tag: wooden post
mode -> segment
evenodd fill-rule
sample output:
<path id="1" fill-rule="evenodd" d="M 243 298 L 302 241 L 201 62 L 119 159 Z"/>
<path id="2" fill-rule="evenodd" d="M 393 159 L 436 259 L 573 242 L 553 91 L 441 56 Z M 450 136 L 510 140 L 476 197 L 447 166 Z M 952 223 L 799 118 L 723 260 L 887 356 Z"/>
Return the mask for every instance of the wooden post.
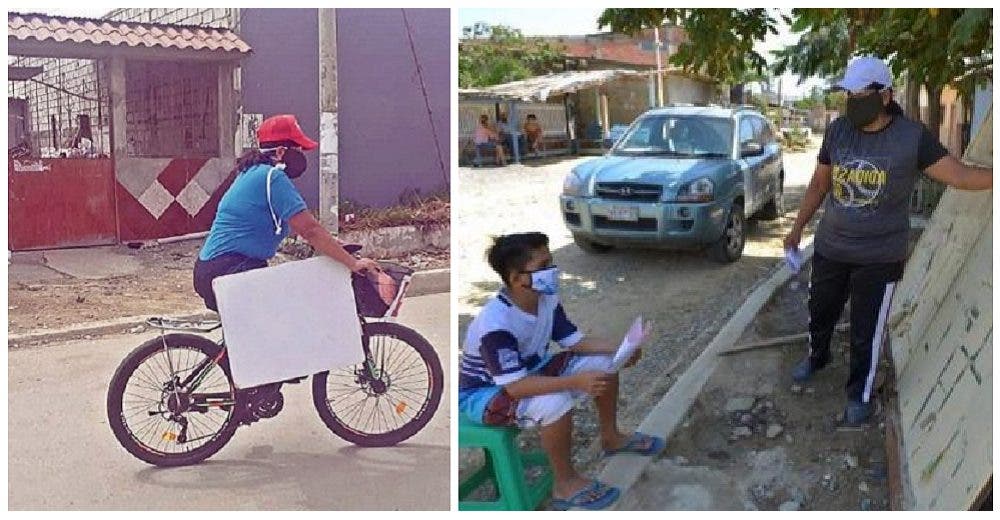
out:
<path id="1" fill-rule="evenodd" d="M 647 77 L 648 89 L 648 107 L 651 108 L 655 107 L 657 102 L 656 86 L 656 82 L 654 77 L 651 75 Z"/>
<path id="2" fill-rule="evenodd" d="M 602 124 L 601 149 L 605 148 L 605 142 L 610 136 L 610 122 L 608 100 L 607 93 L 602 91 L 600 95 L 600 108 L 602 113 L 601 126 Z"/>
<path id="3" fill-rule="evenodd" d="M 512 145 L 512 155 L 511 162 L 516 163 L 520 163 L 520 152 L 519 145 L 520 127 L 517 123 L 518 119 L 517 110 L 517 102 L 513 101 L 507 101 L 507 113 L 508 127 L 511 135 Z"/>

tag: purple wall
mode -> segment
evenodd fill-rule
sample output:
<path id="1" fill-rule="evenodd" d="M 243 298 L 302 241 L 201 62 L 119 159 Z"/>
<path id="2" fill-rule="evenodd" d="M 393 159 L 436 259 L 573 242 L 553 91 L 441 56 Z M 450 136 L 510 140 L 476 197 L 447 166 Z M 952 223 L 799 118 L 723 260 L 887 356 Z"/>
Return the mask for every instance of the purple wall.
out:
<path id="1" fill-rule="evenodd" d="M 429 117 L 401 9 L 337 9 L 339 142 L 339 170 L 341 203 L 347 201 L 378 207 L 395 204 L 406 191 L 416 190 L 425 195 L 446 189 L 450 171 L 450 15 L 447 9 L 405 9 L 431 112 Z M 433 136 L 435 131 L 437 135 L 437 147 Z"/>
<path id="2" fill-rule="evenodd" d="M 242 100 L 245 113 L 262 113 L 265 117 L 282 113 L 295 114 L 303 131 L 313 139 L 319 142 L 319 82 L 318 11 L 314 9 L 241 9 L 240 35 L 253 49 L 251 55 L 242 61 Z M 318 177 L 319 149 L 306 152 L 309 167 L 301 177 L 294 181 L 308 206 L 315 209 L 318 204 Z"/>

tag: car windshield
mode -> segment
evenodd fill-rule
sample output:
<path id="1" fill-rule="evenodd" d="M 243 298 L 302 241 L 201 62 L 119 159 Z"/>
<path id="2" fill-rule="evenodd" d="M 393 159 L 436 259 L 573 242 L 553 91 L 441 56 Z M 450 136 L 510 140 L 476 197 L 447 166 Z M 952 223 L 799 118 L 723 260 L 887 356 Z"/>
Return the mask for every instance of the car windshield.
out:
<path id="1" fill-rule="evenodd" d="M 613 148 L 612 153 L 620 155 L 664 155 L 682 157 L 729 157 L 732 134 L 732 121 L 726 118 L 667 115 L 653 115 L 641 118 L 635 122 Z"/>

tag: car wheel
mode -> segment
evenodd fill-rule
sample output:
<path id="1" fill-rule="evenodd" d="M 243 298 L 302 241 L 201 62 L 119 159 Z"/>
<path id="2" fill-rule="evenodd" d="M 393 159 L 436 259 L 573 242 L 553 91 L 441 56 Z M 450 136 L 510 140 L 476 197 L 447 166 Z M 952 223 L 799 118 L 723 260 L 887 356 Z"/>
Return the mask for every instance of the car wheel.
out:
<path id="1" fill-rule="evenodd" d="M 727 218 L 726 225 L 722 235 L 719 240 L 710 246 L 709 253 L 715 260 L 725 263 L 733 262 L 741 257 L 745 245 L 746 235 L 746 220 L 743 211 L 743 206 L 738 204 L 734 204 L 731 209 Z"/>
<path id="2" fill-rule="evenodd" d="M 761 220 L 774 220 L 784 215 L 783 198 L 783 178 L 779 183 L 778 189 L 773 198 L 761 208 L 756 217 Z"/>
<path id="3" fill-rule="evenodd" d="M 596 243 L 586 239 L 577 235 L 573 235 L 573 237 L 575 244 L 587 253 L 598 254 L 605 253 L 611 250 L 612 246 Z"/>

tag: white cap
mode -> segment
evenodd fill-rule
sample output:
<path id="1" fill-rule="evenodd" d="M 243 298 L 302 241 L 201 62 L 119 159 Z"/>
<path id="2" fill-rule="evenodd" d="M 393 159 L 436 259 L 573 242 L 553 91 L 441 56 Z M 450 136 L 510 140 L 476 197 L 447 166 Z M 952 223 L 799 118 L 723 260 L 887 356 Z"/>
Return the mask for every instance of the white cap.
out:
<path id="1" fill-rule="evenodd" d="M 875 83 L 881 84 L 885 88 L 892 87 L 893 83 L 892 75 L 887 65 L 880 59 L 873 57 L 858 57 L 851 60 L 846 69 L 844 77 L 836 83 L 837 86 L 851 92 L 856 92 L 867 88 L 870 84 Z"/>

